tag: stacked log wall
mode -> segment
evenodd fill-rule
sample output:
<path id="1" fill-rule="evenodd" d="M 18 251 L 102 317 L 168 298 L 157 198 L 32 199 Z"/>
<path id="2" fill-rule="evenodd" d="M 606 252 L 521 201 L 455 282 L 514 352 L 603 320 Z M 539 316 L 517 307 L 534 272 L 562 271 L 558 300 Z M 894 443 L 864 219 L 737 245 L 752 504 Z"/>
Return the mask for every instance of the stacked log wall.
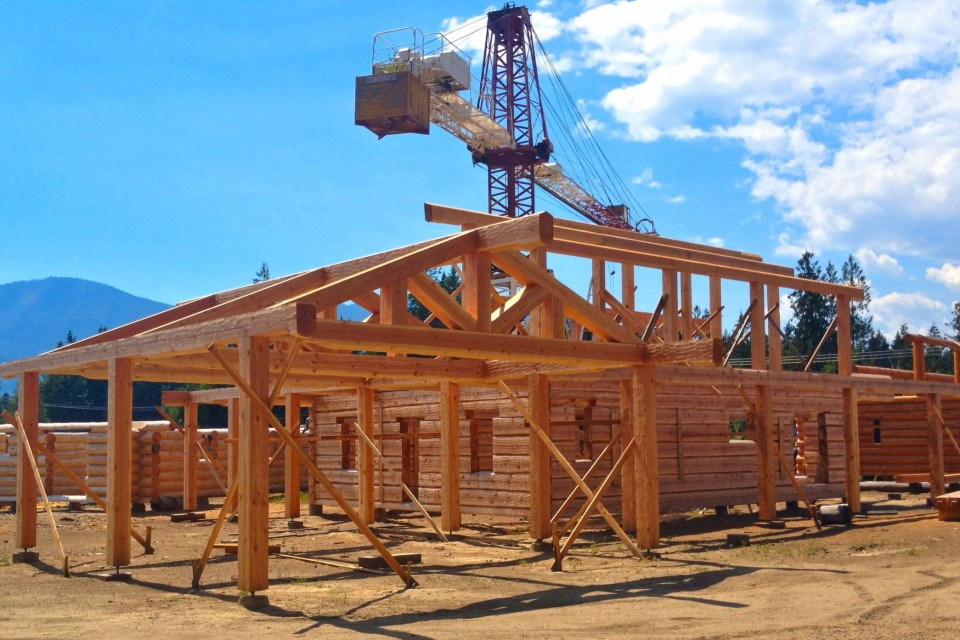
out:
<path id="1" fill-rule="evenodd" d="M 862 474 L 866 476 L 878 476 L 883 477 L 903 475 L 928 474 L 930 468 L 928 448 L 929 430 L 926 399 L 912 397 L 883 401 L 863 401 L 859 403 L 859 432 Z M 960 400 L 943 399 L 941 409 L 946 425 L 956 439 L 960 440 Z M 944 471 L 949 474 L 960 473 L 960 455 L 946 434 L 944 434 Z"/>

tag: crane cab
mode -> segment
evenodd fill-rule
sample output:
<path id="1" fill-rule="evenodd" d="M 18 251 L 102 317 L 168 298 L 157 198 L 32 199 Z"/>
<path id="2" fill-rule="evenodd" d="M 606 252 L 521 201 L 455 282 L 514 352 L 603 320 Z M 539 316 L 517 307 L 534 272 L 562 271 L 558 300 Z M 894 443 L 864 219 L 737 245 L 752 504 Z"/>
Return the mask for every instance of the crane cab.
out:
<path id="1" fill-rule="evenodd" d="M 355 124 L 365 127 L 381 138 L 387 135 L 402 133 L 429 134 L 432 93 L 446 93 L 464 91 L 470 88 L 470 61 L 441 34 L 431 34 L 430 44 L 436 48 L 425 54 L 423 34 L 417 29 L 405 28 L 379 33 L 374 37 L 372 74 L 356 77 L 355 100 Z"/>

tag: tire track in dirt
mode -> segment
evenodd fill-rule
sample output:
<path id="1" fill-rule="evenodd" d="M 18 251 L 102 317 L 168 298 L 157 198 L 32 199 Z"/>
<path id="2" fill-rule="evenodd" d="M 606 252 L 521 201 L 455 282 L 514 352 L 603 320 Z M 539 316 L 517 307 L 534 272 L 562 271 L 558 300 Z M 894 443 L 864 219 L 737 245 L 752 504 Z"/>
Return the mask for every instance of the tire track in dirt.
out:
<path id="1" fill-rule="evenodd" d="M 933 583 L 912 589 L 911 591 L 893 596 L 885 600 L 880 604 L 869 609 L 860 615 L 858 619 L 861 624 L 876 623 L 910 601 L 929 594 L 955 585 L 960 584 L 960 576 L 951 577 L 942 576 L 930 570 L 916 572 L 917 574 L 934 579 Z"/>

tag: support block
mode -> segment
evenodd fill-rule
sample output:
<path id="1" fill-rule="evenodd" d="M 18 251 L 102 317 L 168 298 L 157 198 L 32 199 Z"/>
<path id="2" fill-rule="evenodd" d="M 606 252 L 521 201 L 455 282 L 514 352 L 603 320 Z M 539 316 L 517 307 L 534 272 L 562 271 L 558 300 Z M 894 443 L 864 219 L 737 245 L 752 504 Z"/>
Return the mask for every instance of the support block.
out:
<path id="1" fill-rule="evenodd" d="M 308 510 L 308 514 L 311 516 L 323 516 L 323 505 L 319 504 L 310 504 Z"/>
<path id="2" fill-rule="evenodd" d="M 386 568 L 387 565 L 383 557 L 379 555 L 362 555 L 358 557 L 358 564 L 361 568 L 374 569 Z M 421 553 L 394 553 L 393 556 L 401 565 L 414 564 L 421 564 Z"/>
<path id="3" fill-rule="evenodd" d="M 95 574 L 96 577 L 108 582 L 129 582 L 132 578 L 132 573 L 127 571 L 122 571 L 118 570 Z"/>
<path id="4" fill-rule="evenodd" d="M 240 596 L 238 602 L 240 605 L 249 610 L 258 610 L 269 606 L 269 600 L 268 596 L 259 594 L 247 594 Z"/>
<path id="5" fill-rule="evenodd" d="M 942 521 L 948 521 L 953 522 L 960 521 L 960 491 L 940 495 L 935 499 L 935 503 L 938 510 L 938 519 Z"/>
<path id="6" fill-rule="evenodd" d="M 748 534 L 735 534 L 727 534 L 727 546 L 733 548 L 745 547 L 750 545 L 750 538 Z"/>

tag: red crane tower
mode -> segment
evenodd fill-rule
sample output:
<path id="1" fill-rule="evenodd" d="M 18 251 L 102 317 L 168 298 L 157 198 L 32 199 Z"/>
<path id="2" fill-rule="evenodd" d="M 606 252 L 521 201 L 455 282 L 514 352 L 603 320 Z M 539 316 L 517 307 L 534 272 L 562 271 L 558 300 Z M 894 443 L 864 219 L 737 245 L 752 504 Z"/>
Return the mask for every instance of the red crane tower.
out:
<path id="1" fill-rule="evenodd" d="M 487 30 L 479 92 L 476 107 L 458 94 L 471 88 L 470 65 L 466 55 L 441 34 L 432 35 L 430 43 L 439 43 L 429 54 L 425 52 L 423 33 L 412 27 L 383 32 L 374 37 L 373 74 L 357 77 L 355 122 L 382 136 L 400 133 L 428 133 L 431 122 L 465 142 L 475 162 L 488 168 L 488 204 L 490 213 L 512 217 L 534 213 L 535 184 L 589 220 L 604 226 L 656 234 L 652 220 L 645 217 L 631 224 L 629 209 L 623 204 L 603 204 L 564 172 L 562 166 L 549 160 L 555 149 L 548 136 L 535 51 L 536 38 L 527 8 L 510 4 L 487 14 Z M 389 37 L 399 33 L 410 34 L 402 47 L 389 44 Z"/>

